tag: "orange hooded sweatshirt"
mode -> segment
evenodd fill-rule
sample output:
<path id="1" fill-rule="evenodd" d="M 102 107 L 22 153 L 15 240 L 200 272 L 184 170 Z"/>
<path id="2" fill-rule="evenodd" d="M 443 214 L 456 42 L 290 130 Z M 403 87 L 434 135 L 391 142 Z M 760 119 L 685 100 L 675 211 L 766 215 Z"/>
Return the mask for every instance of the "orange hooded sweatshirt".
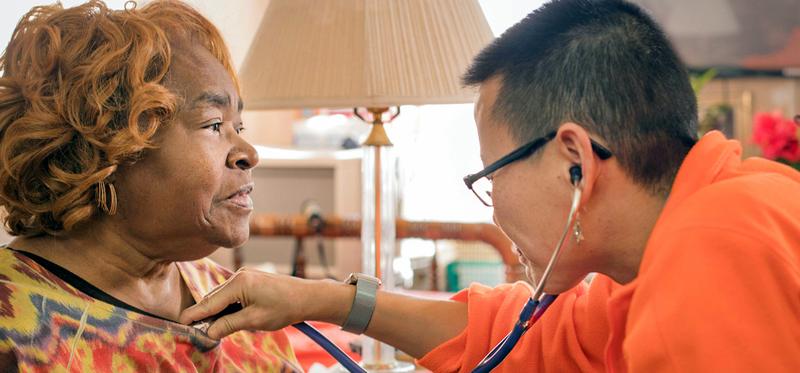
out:
<path id="1" fill-rule="evenodd" d="M 758 158 L 741 159 L 741 148 L 738 142 L 725 139 L 719 132 L 712 132 L 702 138 L 688 154 L 679 171 L 670 195 L 647 243 L 637 279 L 624 286 L 598 274 L 590 285 L 583 284 L 561 295 L 539 321 L 527 332 L 496 372 L 720 372 L 800 372 L 800 173 L 784 165 Z M 517 283 L 492 288 L 475 284 L 452 298 L 468 304 L 468 325 L 462 333 L 432 350 L 418 362 L 435 372 L 469 372 L 497 342 L 509 332 L 531 290 L 525 283 Z"/>

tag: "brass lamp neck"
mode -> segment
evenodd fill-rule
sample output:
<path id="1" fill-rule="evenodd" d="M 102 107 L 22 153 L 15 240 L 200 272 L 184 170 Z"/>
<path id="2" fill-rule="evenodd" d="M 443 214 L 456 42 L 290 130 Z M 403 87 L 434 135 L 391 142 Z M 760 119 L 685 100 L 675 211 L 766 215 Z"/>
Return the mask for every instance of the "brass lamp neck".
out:
<path id="1" fill-rule="evenodd" d="M 372 116 L 372 127 L 370 133 L 365 141 L 363 145 L 368 146 L 391 146 L 393 145 L 388 136 L 385 130 L 382 115 L 390 109 L 386 107 L 381 107 L 377 108 L 369 108 L 367 109 Z"/>

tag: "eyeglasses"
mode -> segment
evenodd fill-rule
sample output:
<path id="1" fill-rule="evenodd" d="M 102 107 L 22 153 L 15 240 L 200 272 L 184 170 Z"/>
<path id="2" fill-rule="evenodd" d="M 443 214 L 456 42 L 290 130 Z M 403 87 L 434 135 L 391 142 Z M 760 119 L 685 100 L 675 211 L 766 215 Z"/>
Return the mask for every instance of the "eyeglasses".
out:
<path id="1" fill-rule="evenodd" d="M 555 137 L 556 132 L 554 131 L 542 137 L 536 139 L 520 147 L 499 159 L 477 173 L 468 175 L 463 178 L 465 184 L 478 198 L 483 204 L 489 207 L 493 207 L 492 194 L 492 184 L 491 175 L 499 169 L 518 160 L 524 159 L 530 156 Z M 608 159 L 613 155 L 610 150 L 590 139 L 592 149 L 602 161 Z"/>

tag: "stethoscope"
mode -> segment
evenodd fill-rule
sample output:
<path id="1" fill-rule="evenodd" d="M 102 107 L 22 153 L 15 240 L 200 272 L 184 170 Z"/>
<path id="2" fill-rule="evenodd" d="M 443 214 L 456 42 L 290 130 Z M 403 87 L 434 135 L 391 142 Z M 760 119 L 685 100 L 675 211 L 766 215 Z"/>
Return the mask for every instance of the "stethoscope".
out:
<path id="1" fill-rule="evenodd" d="M 570 209 L 564 230 L 553 252 L 541 279 L 537 285 L 533 294 L 522 308 L 518 319 L 510 333 L 499 342 L 481 361 L 472 371 L 472 373 L 484 373 L 489 372 L 502 362 L 515 346 L 521 337 L 543 314 L 558 296 L 544 293 L 544 287 L 559 256 L 564 243 L 569 232 L 572 228 L 581 198 L 581 189 L 579 185 L 582 178 L 582 171 L 580 166 L 575 165 L 570 168 L 570 180 L 575 188 Z M 328 352 L 332 356 L 346 369 L 352 373 L 366 373 L 365 369 L 360 366 L 343 351 L 313 327 L 304 322 L 292 325 L 306 335 Z"/>

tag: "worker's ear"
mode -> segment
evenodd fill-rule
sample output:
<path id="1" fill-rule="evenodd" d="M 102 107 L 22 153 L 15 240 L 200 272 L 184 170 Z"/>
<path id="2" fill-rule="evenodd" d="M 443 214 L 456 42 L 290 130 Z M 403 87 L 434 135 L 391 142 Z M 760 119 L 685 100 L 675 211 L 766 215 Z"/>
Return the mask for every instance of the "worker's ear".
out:
<path id="1" fill-rule="evenodd" d="M 579 179 L 578 185 L 582 190 L 582 203 L 589 199 L 592 195 L 594 184 L 598 176 L 599 158 L 596 157 L 592 149 L 591 140 L 588 132 L 581 126 L 572 122 L 566 122 L 560 126 L 554 139 L 559 152 L 564 162 L 564 168 L 563 177 L 566 183 L 572 184 L 572 180 Z"/>

